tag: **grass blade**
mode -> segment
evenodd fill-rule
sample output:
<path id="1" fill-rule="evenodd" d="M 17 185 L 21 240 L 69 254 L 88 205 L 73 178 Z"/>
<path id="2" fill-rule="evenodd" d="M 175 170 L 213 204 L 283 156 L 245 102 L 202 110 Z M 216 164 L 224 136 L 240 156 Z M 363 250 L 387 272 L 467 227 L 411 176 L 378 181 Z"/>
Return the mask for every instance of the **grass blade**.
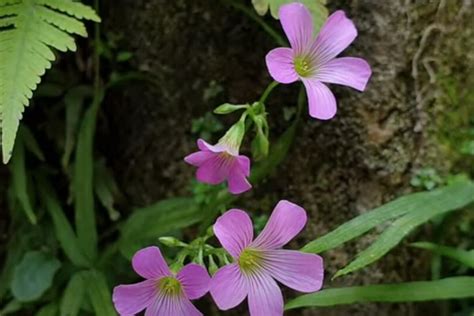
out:
<path id="1" fill-rule="evenodd" d="M 12 184 L 13 190 L 15 197 L 19 202 L 22 208 L 30 222 L 30 223 L 35 224 L 37 223 L 37 218 L 33 208 L 32 204 L 28 190 L 28 178 L 26 170 L 25 159 L 25 148 L 22 135 L 22 129 L 19 130 L 19 135 L 14 151 L 13 158 L 9 166 L 11 171 L 12 177 Z"/>
<path id="2" fill-rule="evenodd" d="M 416 193 L 404 196 L 359 216 L 340 226 L 333 231 L 309 243 L 302 248 L 302 251 L 314 253 L 319 253 L 334 248 L 367 232 L 377 226 L 387 221 L 401 216 L 405 214 L 417 211 L 421 213 L 430 212 L 434 207 L 437 209 L 456 209 L 466 205 L 474 200 L 474 186 L 473 182 L 464 181 L 429 192 Z"/>
<path id="3" fill-rule="evenodd" d="M 77 316 L 83 303 L 84 296 L 86 287 L 85 286 L 84 272 L 78 272 L 73 275 L 68 284 L 65 290 L 60 306 L 60 315 Z"/>
<path id="4" fill-rule="evenodd" d="M 428 250 L 438 255 L 450 258 L 457 261 L 470 268 L 474 268 L 474 250 L 469 250 L 471 251 L 461 249 L 457 249 L 452 247 L 443 246 L 428 242 L 417 242 L 411 244 L 411 246 L 422 249 Z"/>
<path id="5" fill-rule="evenodd" d="M 104 96 L 104 92 L 102 89 L 94 98 L 93 104 L 86 112 L 78 136 L 75 159 L 73 188 L 74 186 L 75 215 L 75 220 L 78 238 L 81 247 L 87 256 L 93 260 L 97 257 L 98 235 L 96 225 L 93 185 L 93 157 L 94 137 L 96 125 L 97 113 Z"/>
<path id="6" fill-rule="evenodd" d="M 45 207 L 52 219 L 56 237 L 69 260 L 75 265 L 79 267 L 88 267 L 91 265 L 89 260 L 85 256 L 79 245 L 77 238 L 72 227 L 67 219 L 55 193 L 46 179 L 42 177 L 38 177 L 38 187 L 40 191 L 41 197 L 44 201 Z"/>
<path id="7" fill-rule="evenodd" d="M 474 297 L 474 277 L 453 277 L 434 281 L 422 281 L 397 284 L 358 286 L 354 287 L 329 289 L 314 293 L 300 296 L 288 302 L 285 307 L 286 310 L 305 307 L 320 307 L 371 302 L 411 302 L 456 299 Z"/>
<path id="8" fill-rule="evenodd" d="M 90 86 L 81 85 L 73 88 L 68 91 L 64 98 L 64 100 L 66 111 L 66 125 L 64 153 L 61 160 L 64 170 L 68 167 L 71 154 L 72 154 L 76 141 L 78 129 L 80 124 L 80 120 L 82 113 L 83 104 L 86 98 L 91 97 L 93 92 Z"/>
<path id="9" fill-rule="evenodd" d="M 92 305 L 95 315 L 106 316 L 113 316 L 117 315 L 112 304 L 111 294 L 105 277 L 102 273 L 94 270 L 92 271 L 84 272 L 83 275 L 84 280 L 87 285 L 87 290 L 88 296 Z"/>
<path id="10" fill-rule="evenodd" d="M 136 210 L 123 225 L 121 229 L 122 234 L 119 243 L 121 252 L 129 259 L 135 251 L 151 240 L 156 240 L 160 237 L 169 232 L 183 228 L 199 222 L 203 218 L 204 214 L 196 203 L 193 198 L 174 198 L 165 200 L 145 208 Z"/>
<path id="11" fill-rule="evenodd" d="M 425 196 L 424 200 L 425 204 L 423 208 L 420 208 L 406 214 L 392 223 L 390 227 L 386 229 L 374 243 L 366 249 L 358 254 L 357 258 L 347 266 L 340 270 L 335 274 L 334 278 L 353 272 L 366 266 L 378 260 L 398 244 L 412 231 L 417 227 L 427 222 L 437 216 L 463 207 L 474 201 L 474 184 L 470 182 L 465 182 L 447 188 L 451 189 L 444 192 L 450 192 L 450 197 L 436 192 L 438 194 Z M 441 195 L 445 199 L 440 199 Z"/>

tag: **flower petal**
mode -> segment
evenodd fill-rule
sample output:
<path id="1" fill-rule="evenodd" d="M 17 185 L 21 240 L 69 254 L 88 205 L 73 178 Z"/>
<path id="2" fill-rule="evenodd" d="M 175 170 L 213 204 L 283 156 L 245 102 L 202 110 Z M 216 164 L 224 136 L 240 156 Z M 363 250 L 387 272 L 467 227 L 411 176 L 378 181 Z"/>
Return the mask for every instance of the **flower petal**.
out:
<path id="1" fill-rule="evenodd" d="M 334 94 L 330 91 L 328 87 L 322 83 L 314 79 L 302 79 L 305 86 L 308 99 L 309 109 L 309 113 L 311 117 L 323 120 L 328 120 L 334 117 L 337 111 L 337 107 L 336 100 Z"/>
<path id="2" fill-rule="evenodd" d="M 214 153 L 206 151 L 200 151 L 191 154 L 185 157 L 184 159 L 188 164 L 199 167 L 200 166 L 208 160 L 212 158 L 214 155 Z"/>
<path id="3" fill-rule="evenodd" d="M 285 33 L 296 55 L 299 55 L 307 51 L 313 40 L 313 23 L 311 15 L 308 9 L 303 4 L 295 2 L 280 7 L 279 12 L 279 17 Z"/>
<path id="4" fill-rule="evenodd" d="M 190 300 L 185 298 L 181 298 L 179 306 L 180 306 L 180 313 L 175 316 L 202 316 L 203 314 L 194 306 Z M 163 314 L 166 315 L 168 314 Z"/>
<path id="5" fill-rule="evenodd" d="M 139 283 L 127 285 L 120 285 L 114 288 L 112 298 L 115 308 L 120 315 L 133 315 L 137 314 L 152 304 L 153 301 L 157 294 L 156 287 L 156 282 L 153 280 L 146 280 Z"/>
<path id="6" fill-rule="evenodd" d="M 305 253 L 298 251 L 280 249 L 280 250 L 265 251 L 265 262 L 264 267 L 274 278 L 283 284 L 295 290 L 308 293 L 320 290 L 323 284 L 324 274 L 323 260 L 320 256 L 313 254 Z"/>
<path id="7" fill-rule="evenodd" d="M 233 163 L 234 158 L 229 157 L 224 154 L 218 154 L 212 153 L 213 157 L 212 157 L 202 164 L 198 169 L 196 173 L 196 177 L 198 181 L 205 183 L 216 185 L 221 183 L 226 180 L 228 176 Z"/>
<path id="8" fill-rule="evenodd" d="M 151 246 L 140 250 L 136 253 L 132 259 L 132 265 L 134 269 L 138 274 L 144 278 L 149 279 L 156 279 L 165 276 L 171 275 L 171 272 L 158 247 Z"/>
<path id="9" fill-rule="evenodd" d="M 298 76 L 295 70 L 294 65 L 294 54 L 292 49 L 283 47 L 271 50 L 266 56 L 266 64 L 269 72 L 272 78 L 276 81 L 281 83 L 286 84 L 292 83 L 298 80 Z"/>
<path id="10" fill-rule="evenodd" d="M 276 282 L 272 277 L 264 273 L 255 273 L 248 277 L 249 286 L 248 303 L 251 316 L 276 316 L 283 315 L 283 297 L 281 291 Z"/>
<path id="11" fill-rule="evenodd" d="M 213 227 L 214 232 L 219 241 L 222 245 L 234 258 L 238 258 L 242 250 L 252 242 L 253 236 L 253 228 L 251 220 L 248 214 L 241 210 L 235 209 L 231 209 L 219 217 Z"/>
<path id="12" fill-rule="evenodd" d="M 208 143 L 204 140 L 202 139 L 198 139 L 197 143 L 198 147 L 201 151 L 204 151 L 216 153 L 224 152 L 226 149 L 224 146 L 220 145 L 212 145 Z"/>
<path id="13" fill-rule="evenodd" d="M 264 229 L 251 245 L 253 247 L 263 249 L 273 249 L 280 248 L 286 244 L 300 232 L 306 223 L 307 219 L 305 210 L 299 206 L 286 200 L 282 200 L 277 205 Z"/>
<path id="14" fill-rule="evenodd" d="M 245 176 L 248 177 L 250 174 L 250 167 L 251 163 L 249 158 L 247 156 L 241 155 L 237 157 L 237 162 Z"/>
<path id="15" fill-rule="evenodd" d="M 228 182 L 229 192 L 233 194 L 240 194 L 247 191 L 251 189 L 252 185 L 251 185 L 242 171 L 234 167 L 234 168 L 229 175 L 228 180 Z"/>
<path id="16" fill-rule="evenodd" d="M 210 293 L 219 309 L 222 310 L 228 310 L 240 304 L 245 298 L 247 296 L 248 290 L 246 281 L 241 272 L 237 264 L 229 264 L 219 269 L 215 274 L 211 280 L 210 287 Z"/>
<path id="17" fill-rule="evenodd" d="M 350 45 L 357 36 L 357 30 L 353 22 L 349 19 L 348 19 L 343 11 L 339 10 L 331 14 L 321 29 L 319 34 L 312 48 L 312 56 L 321 64 L 323 64 L 337 56 L 339 54 Z"/>
<path id="18" fill-rule="evenodd" d="M 154 301 L 150 307 L 146 309 L 145 316 L 159 316 L 163 315 L 170 316 L 201 316 L 203 315 L 186 297 L 182 296 L 169 296 L 161 294 Z"/>
<path id="19" fill-rule="evenodd" d="M 177 275 L 177 278 L 180 282 L 186 295 L 190 299 L 197 299 L 203 296 L 207 293 L 209 289 L 210 277 L 206 269 L 198 264 L 188 264 L 181 269 Z"/>
<path id="20" fill-rule="evenodd" d="M 345 85 L 351 87 L 360 91 L 364 91 L 370 77 L 372 73 L 371 68 L 367 62 L 362 58 L 344 57 L 342 58 L 338 58 L 331 60 L 319 68 L 315 78 L 323 82 Z"/>

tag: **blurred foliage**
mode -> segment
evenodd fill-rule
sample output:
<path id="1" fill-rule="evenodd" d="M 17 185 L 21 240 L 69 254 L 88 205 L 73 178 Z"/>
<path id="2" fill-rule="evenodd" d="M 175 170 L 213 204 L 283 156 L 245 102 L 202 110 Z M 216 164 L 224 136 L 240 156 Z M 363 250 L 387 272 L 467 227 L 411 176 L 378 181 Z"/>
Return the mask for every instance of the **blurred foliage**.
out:
<path id="1" fill-rule="evenodd" d="M 210 112 L 208 112 L 202 117 L 193 120 L 192 125 L 192 133 L 198 135 L 198 137 L 203 139 L 208 140 L 212 139 L 213 134 L 217 132 L 222 131 L 224 128 L 223 124 Z"/>
<path id="2" fill-rule="evenodd" d="M 276 19 L 280 18 L 278 16 L 279 9 L 282 5 L 287 4 L 293 2 L 300 2 L 304 4 L 310 11 L 312 15 L 315 29 L 315 32 L 318 32 L 328 16 L 328 10 L 326 7 L 326 0 L 261 0 L 252 0 L 253 5 L 258 14 L 263 15 L 267 13 L 270 8 L 271 15 Z"/>
<path id="3" fill-rule="evenodd" d="M 434 168 L 425 168 L 417 171 L 409 183 L 414 187 L 419 188 L 426 190 L 431 190 L 444 183 L 442 178 Z"/>

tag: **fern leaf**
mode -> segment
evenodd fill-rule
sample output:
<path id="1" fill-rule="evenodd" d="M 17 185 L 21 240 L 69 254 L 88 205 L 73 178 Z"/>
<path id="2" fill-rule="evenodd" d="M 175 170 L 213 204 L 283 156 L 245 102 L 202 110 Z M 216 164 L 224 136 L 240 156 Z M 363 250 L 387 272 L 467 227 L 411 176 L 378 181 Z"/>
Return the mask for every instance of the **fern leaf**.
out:
<path id="1" fill-rule="evenodd" d="M 38 0 L 36 3 L 48 6 L 54 9 L 59 11 L 64 12 L 78 19 L 83 19 L 90 20 L 96 22 L 101 22 L 100 18 L 93 9 L 81 3 L 68 0 Z"/>
<path id="2" fill-rule="evenodd" d="M 87 32 L 84 24 L 76 19 L 63 14 L 45 7 L 38 7 L 37 10 L 38 15 L 44 20 L 54 25 L 60 29 L 69 33 L 73 33 L 85 37 L 87 36 Z"/>
<path id="3" fill-rule="evenodd" d="M 0 0 L 0 6 L 2 6 L 10 4 L 16 4 L 21 2 L 21 0 Z"/>
<path id="4" fill-rule="evenodd" d="M 101 21 L 93 9 L 80 3 L 69 0 L 0 0 L 0 58 L 1 62 L 0 67 L 0 120 L 2 135 L 2 144 L 3 160 L 6 164 L 10 158 L 19 124 L 23 114 L 24 109 L 28 104 L 45 71 L 50 68 L 55 56 L 53 49 L 64 52 L 76 50 L 76 44 L 72 34 L 87 36 L 86 28 L 81 20 Z"/>

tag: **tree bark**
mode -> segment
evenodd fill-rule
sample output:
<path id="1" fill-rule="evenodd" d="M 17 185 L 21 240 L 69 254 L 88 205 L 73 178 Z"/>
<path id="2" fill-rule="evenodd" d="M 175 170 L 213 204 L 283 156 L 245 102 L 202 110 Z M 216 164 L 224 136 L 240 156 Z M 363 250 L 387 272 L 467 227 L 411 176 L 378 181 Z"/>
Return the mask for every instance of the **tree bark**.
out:
<path id="1" fill-rule="evenodd" d="M 446 171 L 450 162 L 437 137 L 439 119 L 445 107 L 440 78 L 451 75 L 462 82 L 468 78 L 474 64 L 472 26 L 474 15 L 470 1 L 428 1 L 330 0 L 330 10 L 343 9 L 355 23 L 360 35 L 344 55 L 364 57 L 371 65 L 374 73 L 366 92 L 360 93 L 345 87 L 331 87 L 337 96 L 339 109 L 336 119 L 326 122 L 313 120 L 306 114 L 287 160 L 278 169 L 276 174 L 247 194 L 233 206 L 269 212 L 279 199 L 289 199 L 301 205 L 308 211 L 310 220 L 302 236 L 294 245 L 301 245 L 333 229 L 344 222 L 411 190 L 409 183 L 414 171 L 425 165 Z M 108 31 L 123 33 L 125 47 L 134 53 L 133 65 L 153 74 L 158 87 L 135 84 L 108 97 L 105 113 L 108 128 L 101 136 L 101 143 L 129 200 L 135 205 L 144 205 L 163 198 L 185 194 L 194 170 L 183 162 L 183 156 L 195 150 L 195 135 L 190 134 L 192 121 L 225 101 L 239 103 L 255 101 L 270 80 L 264 61 L 265 53 L 278 45 L 255 23 L 246 16 L 219 1 L 199 0 L 116 0 L 102 13 Z M 376 238 L 377 231 L 359 240 L 324 254 L 327 276 L 326 287 L 396 282 L 429 279 L 429 258 L 401 246 L 378 262 L 349 276 L 330 282 L 330 277 Z M 303 315 L 414 315 L 421 305 L 403 304 L 365 304 L 341 308 L 306 310 Z M 283 118 L 283 107 L 295 105 L 298 84 L 282 87 L 270 98 L 268 107 L 273 139 L 287 123 Z M 267 21 L 280 30 L 278 22 L 266 17 Z"/>

